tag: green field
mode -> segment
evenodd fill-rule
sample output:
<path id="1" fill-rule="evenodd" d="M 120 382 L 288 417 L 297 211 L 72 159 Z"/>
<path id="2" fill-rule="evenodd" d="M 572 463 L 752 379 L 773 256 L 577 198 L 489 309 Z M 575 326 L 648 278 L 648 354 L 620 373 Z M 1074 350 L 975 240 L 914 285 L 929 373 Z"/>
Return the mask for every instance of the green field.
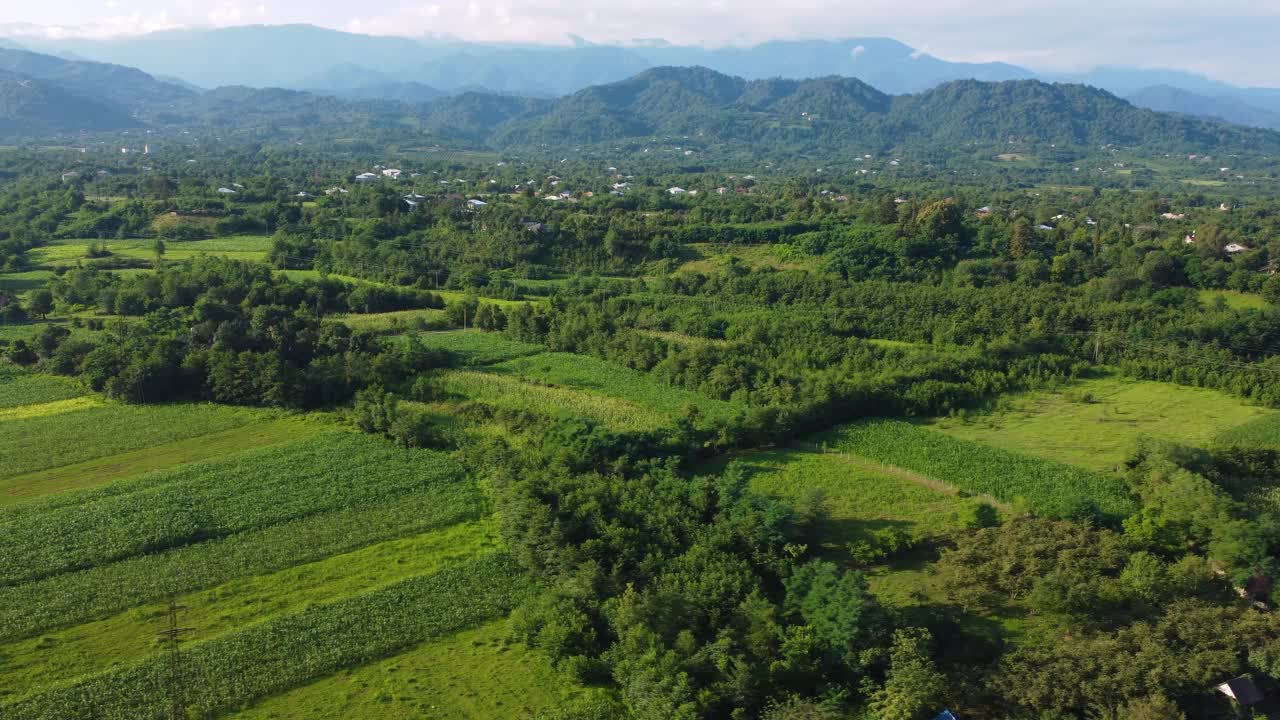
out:
<path id="1" fill-rule="evenodd" d="M 541 346 L 507 339 L 498 334 L 472 330 L 455 330 L 451 331 L 424 333 L 417 336 L 424 346 L 448 351 L 458 356 L 464 365 L 488 365 L 544 352 L 545 348 Z"/>
<path id="2" fill-rule="evenodd" d="M 847 425 L 819 435 L 816 439 L 823 446 L 915 472 L 971 494 L 988 495 L 1004 503 L 1025 503 L 1035 511 L 1052 515 L 1070 512 L 1080 504 L 1091 503 L 1107 515 L 1125 516 L 1133 509 L 1122 480 L 1116 477 L 1066 464 L 951 436 L 940 431 L 903 421 L 876 420 Z"/>
<path id="3" fill-rule="evenodd" d="M 121 258 L 144 261 L 155 260 L 155 239 L 100 240 L 96 239 L 58 239 L 29 252 L 28 257 L 32 263 L 48 268 L 69 267 L 81 263 L 92 263 L 86 255 L 90 245 L 104 246 L 112 254 L 104 259 Z M 164 259 L 168 261 L 188 259 L 204 254 L 249 261 L 264 261 L 271 244 L 271 238 L 264 236 L 235 236 L 191 241 L 165 241 Z"/>
<path id="4" fill-rule="evenodd" d="M 605 394 L 525 381 L 518 377 L 482 371 L 450 370 L 439 374 L 441 386 L 447 393 L 503 409 L 519 410 L 565 418 L 583 417 L 616 431 L 652 431 L 664 426 L 671 418 L 649 408 Z"/>
<path id="5" fill-rule="evenodd" d="M 1124 461 L 1136 447 L 1139 439 L 1144 436 L 1202 447 L 1216 438 L 1252 423 L 1280 416 L 1280 411 L 1247 405 L 1240 400 L 1212 390 L 1163 383 L 1111 378 L 1078 381 L 1060 390 L 1033 392 L 1012 397 L 1003 411 L 971 417 L 967 420 L 945 419 L 935 422 L 934 427 L 955 437 L 1099 471 L 1110 470 Z"/>
<path id="6" fill-rule="evenodd" d="M 332 317 L 355 330 L 377 332 L 401 332 L 419 327 L 434 326 L 445 326 L 445 310 L 427 308 L 380 313 L 361 314 L 353 313 L 336 315 Z"/>
<path id="7" fill-rule="evenodd" d="M 1239 310 L 1262 310 L 1268 307 L 1267 303 L 1260 295 L 1227 290 L 1202 290 L 1197 294 L 1203 304 L 1212 307 L 1220 297 L 1229 308 Z"/>
<path id="8" fill-rule="evenodd" d="M 138 406 L 105 401 L 101 406 L 0 422 L 0 486 L 8 479 L 42 470 L 69 465 L 153 446 L 194 438 L 243 426 L 267 418 L 270 414 L 238 408 L 206 404 L 183 404 Z"/>
<path id="9" fill-rule="evenodd" d="M 774 252 L 771 245 L 719 245 L 704 243 L 691 243 L 686 245 L 687 257 L 675 272 L 690 272 L 713 273 L 733 259 L 751 268 L 771 268 L 781 270 L 815 270 L 819 265 L 820 257 L 802 257 L 791 259 L 784 259 Z"/>
<path id="10" fill-rule="evenodd" d="M 64 378 L 17 372 L 5 373 L 0 370 L 0 410 L 39 403 L 45 403 L 79 397 L 84 394 L 84 390 L 75 382 Z"/>
<path id="11" fill-rule="evenodd" d="M 515 376 L 528 381 L 578 389 L 622 399 L 653 410 L 672 418 L 683 415 L 689 407 L 697 407 L 705 417 L 726 418 L 737 413 L 741 408 L 731 403 L 705 397 L 699 394 L 667 386 L 648 374 L 591 357 L 555 352 L 519 358 L 491 366 L 490 370 L 495 373 Z"/>
<path id="12" fill-rule="evenodd" d="M 865 539 L 868 531 L 898 526 L 918 538 L 930 537 L 955 527 L 957 513 L 975 501 L 959 497 L 955 492 L 930 479 L 902 469 L 883 465 L 848 453 L 824 452 L 819 448 L 801 445 L 789 448 L 736 453 L 707 463 L 699 471 L 718 472 L 731 462 L 740 464 L 749 475 L 751 490 L 801 505 L 817 497 L 826 516 L 817 528 L 826 548 L 839 552 L 850 542 Z"/>
<path id="13" fill-rule="evenodd" d="M 395 656 L 334 675 L 261 702 L 247 710 L 228 716 L 237 720 L 346 720 L 350 718 L 383 718 L 399 720 L 492 720 L 499 718 L 528 718 L 564 694 L 561 681 L 542 656 L 521 645 L 507 643 L 506 622 L 492 622 L 441 640 L 424 643 Z"/>
<path id="14" fill-rule="evenodd" d="M 178 596 L 177 601 L 186 608 L 182 622 L 193 629 L 185 637 L 190 642 L 208 640 L 273 615 L 301 610 L 308 603 L 326 602 L 414 576 L 433 572 L 447 563 L 471 557 L 496 545 L 491 533 L 483 524 L 473 522 L 386 542 L 265 575 L 247 576 L 215 587 Z M 17 696 L 37 687 L 108 669 L 113 664 L 138 661 L 157 653 L 153 632 L 166 616 L 167 603 L 148 603 L 102 620 L 67 627 L 32 638 L 0 645 L 0 657 L 9 658 L 0 668 L 0 685 Z"/>

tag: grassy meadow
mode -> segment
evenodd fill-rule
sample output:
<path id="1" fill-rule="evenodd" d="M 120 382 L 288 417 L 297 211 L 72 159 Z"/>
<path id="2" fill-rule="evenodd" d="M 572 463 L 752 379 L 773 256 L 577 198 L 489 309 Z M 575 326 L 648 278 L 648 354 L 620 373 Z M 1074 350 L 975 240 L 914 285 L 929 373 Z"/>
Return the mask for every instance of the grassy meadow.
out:
<path id="1" fill-rule="evenodd" d="M 1274 427 L 1280 411 L 1247 405 L 1240 400 L 1212 390 L 1154 382 L 1108 377 L 1080 381 L 1058 390 L 1027 393 L 1008 398 L 1000 411 L 960 419 L 946 418 L 933 423 L 936 429 L 954 437 L 1098 471 L 1109 471 L 1124 461 L 1136 447 L 1139 439 L 1144 436 L 1200 447 L 1258 422 L 1252 434 L 1265 435 L 1267 426 Z"/>

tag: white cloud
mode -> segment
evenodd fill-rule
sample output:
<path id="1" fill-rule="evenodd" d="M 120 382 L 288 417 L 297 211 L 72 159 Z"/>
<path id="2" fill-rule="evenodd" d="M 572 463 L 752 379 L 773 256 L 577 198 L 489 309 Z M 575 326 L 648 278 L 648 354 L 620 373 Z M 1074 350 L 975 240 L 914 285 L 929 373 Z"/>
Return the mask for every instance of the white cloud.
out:
<path id="1" fill-rule="evenodd" d="M 866 47 L 862 45 L 859 45 L 851 49 L 850 53 L 852 58 L 855 60 L 866 52 Z"/>

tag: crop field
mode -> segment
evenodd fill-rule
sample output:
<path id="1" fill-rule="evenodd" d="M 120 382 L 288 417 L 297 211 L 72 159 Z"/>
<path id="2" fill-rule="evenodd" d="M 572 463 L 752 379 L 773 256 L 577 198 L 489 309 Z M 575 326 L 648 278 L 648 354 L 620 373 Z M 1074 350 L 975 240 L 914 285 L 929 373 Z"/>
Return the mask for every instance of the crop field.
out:
<path id="1" fill-rule="evenodd" d="M 5 290 L 15 292 L 21 295 L 28 291 L 44 287 L 55 274 L 49 270 L 29 270 L 24 272 L 0 273 L 0 290 Z"/>
<path id="2" fill-rule="evenodd" d="M 332 602 L 312 605 L 188 647 L 186 660 L 196 676 L 189 686 L 188 706 L 203 714 L 230 710 L 370 660 L 390 656 L 402 650 L 506 615 L 531 589 L 510 559 L 501 553 L 489 553 L 473 559 L 453 562 L 436 571 Z M 124 664 L 68 683 L 39 690 L 0 706 L 0 720 L 74 720 L 78 718 L 121 717 L 144 719 L 167 717 L 170 697 L 164 679 L 169 671 L 168 659 L 161 654 L 138 663 Z"/>
<path id="3" fill-rule="evenodd" d="M 674 418 L 680 416 L 690 407 L 697 407 L 706 417 L 725 418 L 733 415 L 740 410 L 734 404 L 706 397 L 699 394 L 668 386 L 647 374 L 588 356 L 554 352 L 519 358 L 491 366 L 490 370 L 495 373 L 512 375 L 528 381 L 579 389 L 623 399 Z"/>
<path id="4" fill-rule="evenodd" d="M 453 370 L 440 373 L 441 385 L 446 392 L 502 409 L 522 410 L 565 418 L 581 417 L 589 419 L 616 431 L 648 431 L 658 429 L 670 421 L 666 415 L 625 400 L 598 393 L 526 381 L 514 376 L 482 371 Z"/>
<path id="5" fill-rule="evenodd" d="M 87 256 L 88 248 L 92 245 L 104 246 L 112 257 L 150 261 L 155 259 L 155 241 L 151 239 L 100 240 L 96 239 L 59 239 L 31 251 L 28 256 L 33 263 L 50 268 L 75 266 L 78 262 L 90 262 Z M 249 261 L 264 261 L 271 244 L 270 238 L 263 236 L 235 236 L 202 240 L 180 241 L 165 241 L 164 259 L 169 261 L 187 259 L 204 254 Z"/>
<path id="6" fill-rule="evenodd" d="M 63 378 L 19 372 L 6 373 L 0 367 L 0 414 L 9 409 L 27 405 L 52 402 L 84 396 L 84 390 L 73 381 Z"/>
<path id="7" fill-rule="evenodd" d="M 349 718 L 384 718 L 390 720 L 492 720 L 498 718 L 525 718 L 533 715 L 563 694 L 562 683 L 544 658 L 523 645 L 508 643 L 506 622 L 491 622 L 440 640 L 425 643 L 389 658 L 329 677 L 263 701 L 246 710 L 229 716 L 234 720 L 345 720 Z"/>
<path id="8" fill-rule="evenodd" d="M 34 497 L 101 485 L 149 471 L 160 470 L 218 457 L 223 454 L 272 445 L 310 436 L 325 429 L 329 424 L 321 419 L 285 418 L 279 420 L 254 422 L 190 439 L 180 439 L 139 449 L 32 472 L 0 480 L 0 507 Z M 77 398 L 94 400 L 98 398 Z"/>
<path id="9" fill-rule="evenodd" d="M 180 440 L 185 440 L 246 425 L 269 416 L 260 412 L 223 406 L 200 404 L 154 405 L 140 406 L 106 402 L 100 405 L 76 410 L 0 422 L 0 488 L 9 479 L 32 472 L 59 467 Z"/>
<path id="10" fill-rule="evenodd" d="M 1049 514 L 1069 512 L 1083 503 L 1093 503 L 1102 512 L 1109 515 L 1124 515 L 1132 509 L 1121 479 L 1106 474 L 954 437 L 937 430 L 903 421 L 877 420 L 846 425 L 818 436 L 817 441 L 827 447 L 865 457 L 875 462 L 892 465 L 930 477 L 971 494 L 989 495 L 1005 503 L 1025 502 L 1034 510 Z"/>
<path id="11" fill-rule="evenodd" d="M 328 602 L 353 593 L 436 571 L 446 563 L 464 559 L 497 547 L 491 532 L 482 523 L 470 522 L 401 539 L 378 543 L 358 550 L 263 575 L 240 578 L 215 587 L 177 596 L 177 601 L 186 608 L 182 622 L 193 629 L 184 638 L 189 642 L 208 640 L 272 615 L 299 610 L 308 603 Z M 154 631 L 166 616 L 167 603 L 147 603 L 104 619 L 47 632 L 38 637 L 0 645 L 0 656 L 9 658 L 0 668 L 0 685 L 16 696 L 39 687 L 110 668 L 111 664 L 141 660 L 155 653 Z"/>
<path id="12" fill-rule="evenodd" d="M 1125 460 L 1134 449 L 1143 435 L 1201 447 L 1236 429 L 1259 421 L 1265 429 L 1265 419 L 1280 416 L 1279 411 L 1244 404 L 1241 400 L 1210 390 L 1163 383 L 1111 378 L 1083 380 L 1056 391 L 1035 392 L 1012 397 L 1006 410 L 962 420 L 940 419 L 934 427 L 955 437 L 1100 471 L 1110 470 Z"/>

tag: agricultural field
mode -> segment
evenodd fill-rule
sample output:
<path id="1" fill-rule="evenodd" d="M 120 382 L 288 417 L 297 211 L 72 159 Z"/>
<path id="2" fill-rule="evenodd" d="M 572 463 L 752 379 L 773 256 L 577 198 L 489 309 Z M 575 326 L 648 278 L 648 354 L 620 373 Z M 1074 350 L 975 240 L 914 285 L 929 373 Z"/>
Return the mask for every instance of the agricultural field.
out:
<path id="1" fill-rule="evenodd" d="M 82 396 L 86 392 L 73 381 L 63 378 L 8 370 L 5 366 L 0 366 L 0 418 L 9 409 L 16 409 L 23 406 L 61 401 Z"/>
<path id="2" fill-rule="evenodd" d="M 81 263 L 90 264 L 94 261 L 88 257 L 89 246 L 104 247 L 110 254 L 103 259 L 118 258 L 149 262 L 155 259 L 155 239 L 100 240 L 96 239 L 63 239 L 52 241 L 48 244 L 32 251 L 29 255 L 31 263 L 48 268 L 69 267 Z M 202 240 L 180 241 L 165 241 L 164 260 L 169 261 L 188 259 L 204 254 L 249 261 L 265 260 L 267 252 L 270 248 L 271 240 L 265 236 L 234 236 Z"/>
<path id="3" fill-rule="evenodd" d="M 1212 390 L 1114 377 L 1080 380 L 1057 390 L 1033 392 L 1009 397 L 998 411 L 959 419 L 951 418 L 937 420 L 932 427 L 954 437 L 1102 472 L 1109 471 L 1127 459 L 1143 436 L 1199 447 L 1252 425 L 1240 438 L 1254 437 L 1265 442 L 1266 427 L 1275 427 L 1276 410 L 1248 405 L 1240 400 Z"/>
<path id="4" fill-rule="evenodd" d="M 590 392 L 573 388 L 526 381 L 519 377 L 478 370 L 451 370 L 440 373 L 440 386 L 446 393 L 506 410 L 520 410 L 550 415 L 566 419 L 578 417 L 589 419 L 613 430 L 622 432 L 631 431 L 640 432 L 656 430 L 667 424 L 670 419 L 667 415 L 629 401 L 598 392 Z"/>
<path id="5" fill-rule="evenodd" d="M 689 407 L 695 407 L 707 417 L 728 418 L 741 410 L 734 404 L 668 386 L 646 374 L 591 357 L 554 352 L 518 358 L 490 366 L 489 371 L 538 383 L 572 388 L 626 400 L 673 418 L 683 415 Z"/>
<path id="6" fill-rule="evenodd" d="M 345 720 L 349 718 L 386 718 L 392 720 L 485 720 L 529 717 L 564 695 L 563 681 L 551 669 L 543 656 L 520 644 L 509 642 L 506 622 L 492 622 L 440 640 L 424 643 L 387 659 L 337 674 L 263 701 L 228 717 L 234 720 Z"/>
<path id="7" fill-rule="evenodd" d="M 391 334 L 396 334 L 416 329 L 436 328 L 447 327 L 444 310 L 440 309 L 425 308 L 419 309 L 366 314 L 352 313 L 331 316 L 336 320 L 345 324 L 354 330 Z"/>
<path id="8" fill-rule="evenodd" d="M 1072 514 L 1079 507 L 1094 505 L 1102 514 L 1122 516 L 1132 510 L 1123 482 L 1111 475 L 951 436 L 939 430 L 900 420 L 873 420 L 843 426 L 819 435 L 814 439 L 821 447 L 864 457 L 876 462 L 898 467 L 929 477 L 970 494 L 988 495 L 1003 503 L 1025 505 L 1035 511 L 1050 514 Z"/>

